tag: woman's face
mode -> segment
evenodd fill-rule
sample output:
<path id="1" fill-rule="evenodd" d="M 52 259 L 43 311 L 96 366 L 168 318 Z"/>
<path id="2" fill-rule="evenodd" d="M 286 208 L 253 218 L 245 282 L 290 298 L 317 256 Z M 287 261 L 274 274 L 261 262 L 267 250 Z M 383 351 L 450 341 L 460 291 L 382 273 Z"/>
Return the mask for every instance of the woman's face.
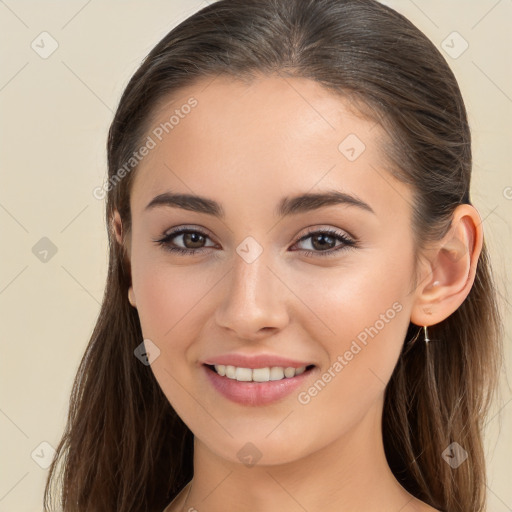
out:
<path id="1" fill-rule="evenodd" d="M 413 286 L 414 264 L 410 189 L 390 175 L 382 149 L 387 142 L 379 125 L 352 114 L 346 103 L 311 80 L 263 76 L 249 85 L 219 76 L 180 90 L 180 98 L 160 108 L 144 141 L 148 150 L 138 167 L 131 194 L 132 228 L 129 243 L 134 300 L 150 355 L 151 368 L 168 400 L 199 441 L 218 456 L 236 462 L 283 463 L 301 458 L 354 433 L 371 416 L 373 429 L 378 429 L 384 390 L 396 363 L 406 333 L 416 292 Z M 235 366 L 222 377 L 204 363 Z M 288 378 L 280 368 L 303 366 L 309 369 Z M 173 230 L 186 228 L 190 233 L 175 234 L 164 244 L 156 243 Z M 170 194 L 201 197 L 172 204 Z M 172 246 L 190 253 L 171 252 Z"/>

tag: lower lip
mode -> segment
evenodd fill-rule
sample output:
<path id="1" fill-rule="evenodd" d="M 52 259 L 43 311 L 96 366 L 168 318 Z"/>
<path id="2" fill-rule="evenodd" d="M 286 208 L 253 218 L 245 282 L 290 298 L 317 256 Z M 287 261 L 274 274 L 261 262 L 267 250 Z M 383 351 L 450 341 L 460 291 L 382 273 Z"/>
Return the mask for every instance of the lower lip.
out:
<path id="1" fill-rule="evenodd" d="M 216 390 L 225 397 L 230 400 L 239 404 L 249 406 L 257 406 L 264 405 L 275 402 L 287 396 L 300 387 L 315 369 L 315 368 L 308 370 L 297 376 L 290 378 L 284 378 L 278 381 L 258 382 L 246 382 L 234 380 L 218 374 L 203 364 L 203 368 L 208 378 Z"/>

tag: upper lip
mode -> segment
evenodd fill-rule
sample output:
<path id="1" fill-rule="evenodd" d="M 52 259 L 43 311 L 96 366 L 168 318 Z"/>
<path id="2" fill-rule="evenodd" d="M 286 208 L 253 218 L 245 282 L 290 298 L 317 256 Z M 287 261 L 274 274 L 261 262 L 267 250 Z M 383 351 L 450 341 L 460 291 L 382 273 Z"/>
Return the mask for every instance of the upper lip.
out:
<path id="1" fill-rule="evenodd" d="M 311 365 L 313 363 L 307 362 L 302 362 L 281 356 L 268 354 L 248 355 L 232 353 L 233 354 L 226 354 L 213 357 L 207 359 L 201 362 L 207 365 L 230 365 L 238 367 L 254 369 L 256 368 L 273 367 L 289 367 L 298 368 Z"/>

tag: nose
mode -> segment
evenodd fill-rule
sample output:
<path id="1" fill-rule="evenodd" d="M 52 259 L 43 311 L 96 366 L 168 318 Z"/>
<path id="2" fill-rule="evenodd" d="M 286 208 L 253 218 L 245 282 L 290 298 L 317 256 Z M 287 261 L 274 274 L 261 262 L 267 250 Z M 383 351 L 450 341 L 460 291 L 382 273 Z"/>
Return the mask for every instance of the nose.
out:
<path id="1" fill-rule="evenodd" d="M 272 331 L 279 331 L 287 325 L 289 318 L 287 310 L 289 297 L 291 293 L 287 288 L 285 279 L 279 276 L 269 263 L 264 251 L 254 262 L 248 263 L 242 258 L 236 255 L 234 259 L 233 269 L 227 276 L 228 283 L 223 290 L 223 299 L 216 311 L 216 321 L 218 326 L 230 330 L 238 339 L 255 340 L 268 336 Z"/>

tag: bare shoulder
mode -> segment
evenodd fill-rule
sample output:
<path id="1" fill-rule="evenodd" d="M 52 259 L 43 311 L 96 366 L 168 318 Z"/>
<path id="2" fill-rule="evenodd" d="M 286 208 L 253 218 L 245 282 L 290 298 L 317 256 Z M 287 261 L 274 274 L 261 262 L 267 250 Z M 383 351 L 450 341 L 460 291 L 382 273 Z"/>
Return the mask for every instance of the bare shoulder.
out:
<path id="1" fill-rule="evenodd" d="M 178 500 L 174 499 L 171 503 L 170 502 L 167 506 L 163 511 L 164 512 L 176 512 L 180 510 L 180 505 L 181 505 Z"/>
<path id="2" fill-rule="evenodd" d="M 403 512 L 441 512 L 437 509 L 436 509 L 424 502 L 415 498 L 415 499 L 410 502 L 404 509 Z"/>
<path id="3" fill-rule="evenodd" d="M 422 504 L 423 508 L 419 509 L 418 512 L 441 512 L 437 509 L 436 509 L 425 503 Z"/>
<path id="4" fill-rule="evenodd" d="M 172 501 L 163 511 L 164 512 L 176 512 L 181 511 L 181 510 L 183 506 L 183 496 L 178 495 L 177 498 Z"/>
<path id="5" fill-rule="evenodd" d="M 190 481 L 176 496 L 172 501 L 162 512 L 176 512 L 181 511 L 184 505 L 185 499 L 187 494 L 186 494 L 190 486 Z"/>

